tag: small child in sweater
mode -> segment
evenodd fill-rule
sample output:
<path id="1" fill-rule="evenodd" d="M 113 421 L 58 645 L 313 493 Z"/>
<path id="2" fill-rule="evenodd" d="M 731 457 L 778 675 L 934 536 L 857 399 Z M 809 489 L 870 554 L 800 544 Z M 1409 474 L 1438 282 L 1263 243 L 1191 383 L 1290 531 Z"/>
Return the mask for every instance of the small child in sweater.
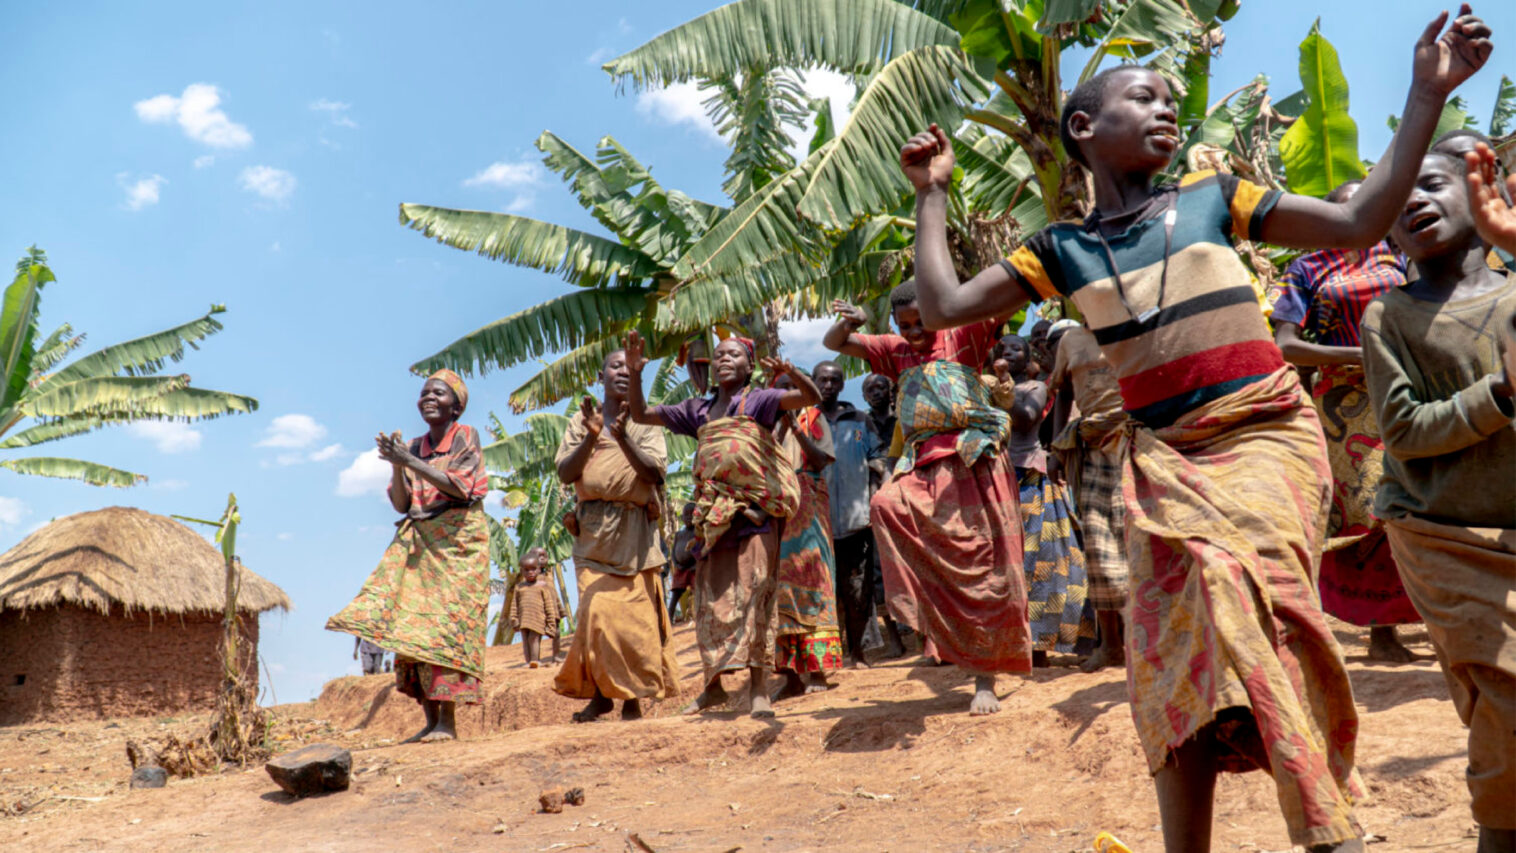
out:
<path id="1" fill-rule="evenodd" d="M 539 668 L 540 644 L 543 635 L 548 635 L 556 641 L 558 636 L 558 625 L 561 614 L 557 593 L 550 584 L 539 581 L 541 565 L 531 556 L 521 564 L 522 577 L 515 589 L 511 618 L 511 627 L 522 632 L 525 661 L 530 668 Z"/>

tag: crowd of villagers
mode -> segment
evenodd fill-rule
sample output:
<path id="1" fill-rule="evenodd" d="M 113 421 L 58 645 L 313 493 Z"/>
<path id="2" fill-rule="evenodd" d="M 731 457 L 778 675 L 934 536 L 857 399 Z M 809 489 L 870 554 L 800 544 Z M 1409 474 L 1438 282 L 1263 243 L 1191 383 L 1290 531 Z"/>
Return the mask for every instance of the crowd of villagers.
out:
<path id="1" fill-rule="evenodd" d="M 1407 661 L 1395 625 L 1424 623 L 1469 736 L 1468 783 L 1482 851 L 1516 849 L 1516 431 L 1513 422 L 1516 216 L 1493 155 L 1472 132 L 1431 139 L 1445 99 L 1490 56 L 1490 29 L 1468 9 L 1433 21 L 1415 44 L 1412 87 L 1397 134 L 1368 177 L 1321 199 L 1277 192 L 1215 170 L 1158 185 L 1179 144 L 1174 93 L 1158 73 L 1122 65 L 1077 86 L 1062 112 L 1063 145 L 1092 174 L 1093 206 L 1083 221 L 1053 224 L 965 283 L 955 276 L 945 217 L 954 157 L 949 137 L 935 125 L 904 143 L 900 164 L 917 191 L 914 276 L 889 297 L 896 334 L 861 334 L 864 313 L 842 302 L 824 345 L 867 362 L 866 412 L 838 400 L 844 372 L 825 361 L 810 375 L 732 335 L 689 363 L 705 395 L 659 407 L 644 400 L 645 345 L 635 332 L 602 365 L 603 399 L 586 399 L 563 436 L 556 466 L 578 498 L 571 518 L 580 613 L 554 689 L 590 701 L 574 720 L 592 721 L 622 702 L 623 719 L 641 716 L 641 701 L 677 695 L 659 497 L 665 472 L 664 430 L 697 439 L 693 493 L 672 551 L 675 588 L 690 587 L 704 685 L 688 714 L 733 703 L 764 719 L 783 696 L 825 689 L 831 671 L 862 659 L 882 602 L 886 654 L 900 654 L 900 629 L 918 634 L 930 659 L 958 666 L 974 679 L 970 714 L 996 713 L 995 675 L 1028 672 L 1051 652 L 1086 654 L 1085 668 L 1125 664 L 1133 719 L 1156 785 L 1167 849 L 1207 850 L 1217 773 L 1260 769 L 1272 775 L 1292 843 L 1312 849 L 1361 849 L 1354 696 L 1326 613 L 1370 630 L 1373 657 Z M 462 380 L 444 369 L 424 382 L 418 408 L 429 429 L 418 439 L 379 435 L 378 453 L 395 468 L 388 496 L 403 517 L 393 543 L 357 598 L 327 625 L 395 651 L 397 688 L 424 706 L 423 741 L 455 737 L 455 704 L 480 702 L 488 572 L 485 479 L 477 431 L 459 422 L 469 398 Z M 1232 240 L 1307 249 L 1263 301 Z M 997 333 L 1025 304 L 1063 298 L 1081 318 L 1041 327 L 1030 342 Z M 722 676 L 746 670 L 747 697 L 730 700 Z"/>

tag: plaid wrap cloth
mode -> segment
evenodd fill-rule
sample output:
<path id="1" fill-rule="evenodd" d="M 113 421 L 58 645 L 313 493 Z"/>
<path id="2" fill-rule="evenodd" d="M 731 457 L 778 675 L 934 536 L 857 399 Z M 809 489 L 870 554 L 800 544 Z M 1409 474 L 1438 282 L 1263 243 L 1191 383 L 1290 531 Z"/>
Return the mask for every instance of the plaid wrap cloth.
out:
<path id="1" fill-rule="evenodd" d="M 898 387 L 898 424 L 905 441 L 904 452 L 894 470 L 897 476 L 915 468 L 919 447 L 930 438 L 946 433 L 957 433 L 953 448 L 965 466 L 970 468 L 987 451 L 994 452 L 1004 445 L 1010 434 L 1010 419 L 1008 414 L 994 405 L 976 370 L 955 362 L 936 360 L 902 371 Z"/>

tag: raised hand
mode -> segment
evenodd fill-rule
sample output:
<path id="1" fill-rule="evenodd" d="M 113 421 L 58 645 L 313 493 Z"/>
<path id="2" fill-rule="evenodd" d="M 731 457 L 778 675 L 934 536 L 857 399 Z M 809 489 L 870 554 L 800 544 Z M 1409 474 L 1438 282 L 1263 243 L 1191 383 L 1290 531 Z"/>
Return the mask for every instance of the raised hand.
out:
<path id="1" fill-rule="evenodd" d="M 639 332 L 632 330 L 627 333 L 624 344 L 624 348 L 627 367 L 632 374 L 634 378 L 640 379 L 640 373 L 647 363 L 645 355 L 645 344 Z"/>
<path id="2" fill-rule="evenodd" d="M 1004 381 L 1010 379 L 1009 364 L 1007 360 L 1003 359 L 995 359 L 992 365 L 993 372 L 999 380 Z"/>
<path id="3" fill-rule="evenodd" d="M 928 130 L 913 136 L 902 146 L 900 156 L 902 170 L 918 192 L 934 188 L 946 188 L 950 186 L 955 162 L 951 141 L 946 133 L 937 124 L 932 124 Z"/>
<path id="4" fill-rule="evenodd" d="M 1415 46 L 1413 64 L 1413 87 L 1428 86 L 1445 97 L 1484 65 L 1493 50 L 1490 27 L 1473 14 L 1469 4 L 1463 3 L 1460 8 L 1459 14 L 1445 32 L 1441 32 L 1449 14 L 1445 11 L 1429 24 Z"/>
<path id="5" fill-rule="evenodd" d="M 587 395 L 581 399 L 580 411 L 583 417 L 585 428 L 591 437 L 598 436 L 604 427 L 603 416 L 598 404 L 593 397 Z"/>
<path id="6" fill-rule="evenodd" d="M 795 369 L 793 365 L 788 361 L 783 359 L 772 357 L 765 357 L 760 360 L 760 364 L 767 374 L 771 377 L 776 377 L 780 375 L 793 373 Z"/>
<path id="7" fill-rule="evenodd" d="M 612 437 L 620 442 L 626 435 L 626 431 L 629 421 L 629 409 L 623 405 L 620 411 L 612 423 L 608 428 Z"/>
<path id="8" fill-rule="evenodd" d="M 861 327 L 867 323 L 867 317 L 861 308 L 840 299 L 834 299 L 831 305 L 831 309 L 839 318 L 848 322 L 856 328 Z"/>
<path id="9" fill-rule="evenodd" d="M 1485 143 L 1479 143 L 1474 151 L 1465 154 L 1468 191 L 1477 230 L 1483 240 L 1507 252 L 1516 253 L 1516 209 L 1502 197 L 1494 152 Z M 1508 193 L 1516 198 L 1516 175 L 1507 177 L 1505 183 Z"/>
<path id="10" fill-rule="evenodd" d="M 376 436 L 376 445 L 381 459 L 394 465 L 404 465 L 410 455 L 408 448 L 400 432 L 396 431 L 389 435 L 381 433 Z"/>

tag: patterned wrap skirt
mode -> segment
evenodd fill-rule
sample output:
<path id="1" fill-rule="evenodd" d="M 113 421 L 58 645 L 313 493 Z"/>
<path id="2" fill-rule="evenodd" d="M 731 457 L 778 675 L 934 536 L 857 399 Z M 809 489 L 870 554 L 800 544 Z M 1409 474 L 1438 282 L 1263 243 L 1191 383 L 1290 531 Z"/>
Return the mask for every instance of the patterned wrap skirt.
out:
<path id="1" fill-rule="evenodd" d="M 834 554 L 830 528 L 829 497 L 825 480 L 818 474 L 802 471 L 797 474 L 800 490 L 799 506 L 795 515 L 785 521 L 780 543 L 776 612 L 778 640 L 774 664 L 776 669 L 802 673 L 827 673 L 842 668 L 843 650 L 838 621 L 834 580 Z"/>
<path id="2" fill-rule="evenodd" d="M 1080 530 L 1088 580 L 1088 599 L 1096 610 L 1122 611 L 1127 604 L 1129 576 L 1124 538 L 1125 510 L 1121 492 L 1122 461 L 1115 438 L 1126 418 L 1123 412 L 1114 417 L 1092 418 L 1085 416 L 1071 422 L 1055 440 L 1054 450 L 1059 453 L 1075 503 L 1076 519 Z"/>
<path id="3" fill-rule="evenodd" d="M 1030 468 L 1016 468 L 1020 484 L 1020 512 L 1023 524 L 1024 560 L 1030 627 L 1034 651 L 1087 654 L 1093 651 L 1095 639 L 1095 615 L 1093 605 L 1088 601 L 1084 555 L 1075 538 L 1072 509 L 1066 486 L 1052 482 L 1042 470 Z"/>
<path id="4" fill-rule="evenodd" d="M 956 453 L 896 475 L 872 497 L 871 511 L 888 607 L 893 618 L 932 640 L 937 657 L 977 673 L 1030 672 L 1032 644 L 1028 620 L 1018 488 L 1009 462 L 1002 452 L 986 452 L 969 468 Z"/>
<path id="5" fill-rule="evenodd" d="M 697 565 L 693 590 L 697 640 L 706 684 L 722 673 L 753 667 L 772 670 L 777 639 L 776 599 L 779 549 L 778 522 L 771 519 L 764 532 L 741 536 L 729 532 Z"/>
<path id="6" fill-rule="evenodd" d="M 414 698 L 477 703 L 484 669 L 484 653 L 489 587 L 489 528 L 480 502 L 448 510 L 429 520 L 403 519 L 379 564 L 353 601 L 326 622 L 326 629 L 351 634 L 396 653 L 397 690 Z"/>
<path id="7" fill-rule="evenodd" d="M 1422 620 L 1405 591 L 1381 521 L 1373 515 L 1374 495 L 1383 471 L 1384 448 L 1370 403 L 1363 368 L 1355 365 L 1330 365 L 1319 368 L 1312 395 L 1322 422 L 1333 479 L 1333 488 L 1326 549 L 1321 562 L 1319 589 L 1324 609 L 1333 616 L 1356 625 L 1367 626 L 1414 623 Z"/>
<path id="8" fill-rule="evenodd" d="M 1126 429 L 1123 483 L 1132 589 L 1126 627 L 1129 692 L 1135 724 L 1153 773 L 1169 764 L 1172 752 L 1214 721 L 1220 768 L 1236 772 L 1259 768 L 1271 772 L 1292 843 L 1306 847 L 1362 837 L 1351 808 L 1365 791 L 1353 765 L 1358 719 L 1341 652 L 1323 614 L 1315 586 L 1316 560 L 1323 542 L 1332 483 L 1318 418 L 1292 369 L 1284 369 L 1190 412 L 1173 425 L 1154 431 L 1134 424 Z"/>

